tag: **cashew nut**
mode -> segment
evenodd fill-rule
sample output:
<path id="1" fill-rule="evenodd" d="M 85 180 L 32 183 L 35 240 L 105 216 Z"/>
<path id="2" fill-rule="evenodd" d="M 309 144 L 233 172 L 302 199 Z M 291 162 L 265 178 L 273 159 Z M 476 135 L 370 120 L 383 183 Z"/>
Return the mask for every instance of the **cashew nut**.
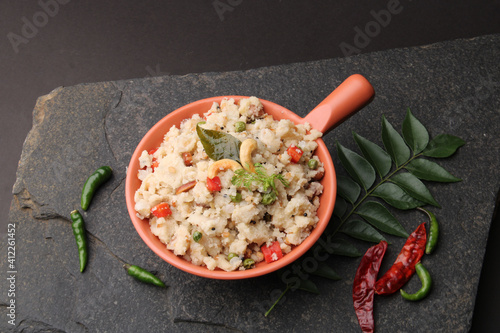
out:
<path id="1" fill-rule="evenodd" d="M 230 170 L 234 171 L 242 168 L 241 165 L 237 162 L 233 160 L 229 159 L 223 159 L 215 162 L 209 167 L 208 172 L 208 177 L 212 179 L 213 178 L 217 176 L 218 172 L 230 169 Z"/>
<path id="2" fill-rule="evenodd" d="M 246 169 L 248 172 L 255 173 L 255 169 L 254 165 L 252 161 L 252 153 L 257 147 L 257 142 L 253 139 L 247 139 L 242 142 L 242 143 L 240 147 L 240 157 L 241 163 L 244 169 Z"/>

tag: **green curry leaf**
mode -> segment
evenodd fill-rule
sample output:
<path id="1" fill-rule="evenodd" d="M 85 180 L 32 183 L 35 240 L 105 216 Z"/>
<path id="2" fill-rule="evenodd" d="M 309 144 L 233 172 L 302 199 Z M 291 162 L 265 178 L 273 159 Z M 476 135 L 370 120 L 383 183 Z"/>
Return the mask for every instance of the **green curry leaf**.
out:
<path id="1" fill-rule="evenodd" d="M 241 141 L 229 134 L 219 131 L 211 130 L 203 128 L 199 125 L 205 122 L 201 122 L 197 124 L 196 129 L 198 135 L 206 153 L 212 160 L 231 159 L 241 163 L 239 157 L 239 152 L 241 144 Z"/>
<path id="2" fill-rule="evenodd" d="M 390 181 L 401 187 L 405 192 L 416 199 L 438 207 L 440 206 L 425 185 L 415 176 L 410 173 L 404 172 L 405 173 L 400 173 L 393 176 Z"/>
<path id="3" fill-rule="evenodd" d="M 376 144 L 353 132 L 353 135 L 355 140 L 363 155 L 370 164 L 374 167 L 381 178 L 387 175 L 390 170 L 392 166 L 391 158 L 389 154 Z"/>
<path id="4" fill-rule="evenodd" d="M 315 271 L 311 272 L 311 274 L 319 276 L 333 280 L 340 280 L 341 276 L 335 272 L 335 270 L 326 264 L 320 262 L 318 265 L 317 269 Z"/>
<path id="5" fill-rule="evenodd" d="M 423 152 L 423 155 L 430 157 L 439 158 L 443 158 L 448 157 L 454 154 L 458 148 L 464 145 L 465 141 L 455 136 L 446 134 L 441 134 L 436 136 L 433 140 L 431 140 L 426 148 Z"/>
<path id="6" fill-rule="evenodd" d="M 410 150 L 400 135 L 383 115 L 382 124 L 382 137 L 383 143 L 387 151 L 398 168 L 401 165 L 410 158 Z"/>
<path id="7" fill-rule="evenodd" d="M 412 209 L 425 205 L 425 203 L 416 199 L 409 195 L 404 191 L 397 185 L 393 183 L 388 182 L 382 184 L 375 189 L 372 193 L 373 196 L 378 197 L 384 200 L 385 202 L 394 207 L 401 210 L 405 210 Z"/>
<path id="8" fill-rule="evenodd" d="M 367 223 L 361 220 L 350 220 L 345 223 L 341 226 L 340 232 L 344 233 L 354 238 L 370 242 L 375 242 L 377 243 L 383 240 L 386 240 L 377 230 Z"/>
<path id="9" fill-rule="evenodd" d="M 337 149 L 340 161 L 352 178 L 366 190 L 372 186 L 376 178 L 374 169 L 368 161 L 358 154 L 346 148 L 337 142 Z"/>
<path id="10" fill-rule="evenodd" d="M 304 280 L 300 280 L 300 282 L 299 289 L 302 290 L 310 292 L 316 294 L 320 294 L 318 289 L 315 283 L 308 279 Z"/>
<path id="11" fill-rule="evenodd" d="M 417 118 L 416 119 L 408 108 L 406 116 L 403 122 L 402 128 L 402 132 L 404 139 L 413 151 L 416 155 L 417 154 L 424 150 L 428 144 L 429 140 L 429 136 L 426 129 Z"/>
<path id="12" fill-rule="evenodd" d="M 356 202 L 359 197 L 361 191 L 360 186 L 349 177 L 339 175 L 337 178 L 337 194 L 343 198 L 347 200 L 352 204 Z"/>
<path id="13" fill-rule="evenodd" d="M 357 248 L 348 241 L 342 238 L 334 237 L 329 237 L 327 238 L 329 245 L 329 247 L 332 252 L 332 254 L 351 257 L 358 257 L 362 255 Z"/>
<path id="14" fill-rule="evenodd" d="M 436 163 L 422 158 L 412 160 L 412 161 L 405 166 L 406 169 L 415 176 L 420 179 L 431 181 L 442 182 L 457 182 L 462 180 L 454 176 L 442 167 Z"/>
<path id="15" fill-rule="evenodd" d="M 344 216 L 347 211 L 348 207 L 348 205 L 346 201 L 343 198 L 339 197 L 340 198 L 336 198 L 335 206 L 334 207 L 333 214 L 339 218 L 340 220 Z"/>
<path id="16" fill-rule="evenodd" d="M 380 230 L 389 234 L 401 237 L 408 237 L 408 234 L 404 228 L 399 222 L 389 211 L 389 210 L 379 203 L 374 201 L 367 201 L 360 206 L 356 212 L 357 214 L 361 216 L 371 224 Z"/>

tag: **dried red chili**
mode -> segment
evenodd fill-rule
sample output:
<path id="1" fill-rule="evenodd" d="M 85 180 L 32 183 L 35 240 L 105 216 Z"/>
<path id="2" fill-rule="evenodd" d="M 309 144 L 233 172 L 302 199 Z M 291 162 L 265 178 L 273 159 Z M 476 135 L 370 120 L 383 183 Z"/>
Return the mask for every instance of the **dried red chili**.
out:
<path id="1" fill-rule="evenodd" d="M 425 250 L 427 236 L 426 234 L 425 223 L 422 223 L 408 238 L 392 267 L 375 283 L 375 292 L 380 295 L 389 294 L 396 292 L 406 283 L 415 272 L 415 266 L 420 260 Z"/>
<path id="2" fill-rule="evenodd" d="M 356 273 L 353 284 L 353 299 L 355 311 L 361 328 L 363 332 L 374 332 L 373 304 L 375 291 L 374 288 L 378 272 L 380 268 L 381 262 L 387 248 L 387 241 L 381 241 L 380 243 L 369 248 L 366 252 L 361 261 Z"/>

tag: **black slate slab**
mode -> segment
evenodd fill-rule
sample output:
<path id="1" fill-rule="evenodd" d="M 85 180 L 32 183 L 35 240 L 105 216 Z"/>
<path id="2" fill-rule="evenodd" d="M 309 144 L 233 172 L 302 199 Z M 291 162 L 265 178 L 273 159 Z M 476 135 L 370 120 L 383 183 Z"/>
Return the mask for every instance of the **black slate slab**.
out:
<path id="1" fill-rule="evenodd" d="M 393 50 L 347 58 L 302 63 L 237 72 L 172 76 L 80 85 L 56 89 L 48 95 L 40 97 L 34 110 L 33 127 L 26 140 L 19 165 L 9 221 L 15 227 L 16 267 L 3 266 L 4 272 L 15 276 L 15 297 L 2 292 L 0 331 L 20 332 L 137 332 L 145 329 L 151 332 L 250 332 L 359 331 L 351 300 L 352 280 L 359 260 L 333 256 L 327 261 L 345 278 L 338 282 L 314 278 L 322 294 L 315 295 L 299 291 L 287 293 L 285 301 L 267 318 L 262 315 L 285 287 L 274 275 L 242 281 L 215 281 L 189 275 L 160 260 L 140 239 L 127 216 L 124 195 L 124 179 L 129 158 L 142 136 L 161 118 L 178 107 L 202 98 L 226 94 L 253 95 L 281 104 L 303 116 L 352 73 L 364 74 L 375 87 L 376 96 L 372 103 L 324 138 L 332 153 L 335 139 L 355 151 L 352 130 L 380 144 L 380 119 L 383 114 L 399 129 L 408 106 L 430 131 L 431 136 L 447 133 L 459 136 L 468 143 L 452 158 L 441 161 L 441 165 L 464 181 L 454 184 L 428 184 L 442 209 L 436 211 L 442 230 L 439 248 L 425 261 L 435 280 L 433 294 L 418 304 L 406 302 L 396 295 L 376 298 L 375 313 L 377 332 L 414 332 L 443 331 L 465 332 L 469 330 L 488 232 L 500 183 L 500 135 L 499 71 L 500 34 L 467 40 L 459 40 L 419 47 Z M 91 207 L 84 215 L 89 234 L 90 256 L 87 270 L 80 274 L 68 213 L 79 206 L 80 189 L 85 178 L 97 167 L 106 164 L 114 168 L 114 176 L 97 195 Z M 154 272 L 171 287 L 164 290 L 136 282 L 121 269 L 125 262 L 139 265 Z M 382 270 L 392 263 L 405 240 L 388 237 L 391 242 Z M 393 212 L 402 219 L 407 230 L 412 230 L 423 218 L 422 214 Z M 15 327 L 6 320 L 11 300 L 15 300 Z M 2 291 L 12 287 L 6 278 L 0 280 Z M 355 242 L 363 253 L 369 243 Z M 7 254 L 7 245 L 4 241 L 1 252 Z M 417 288 L 417 281 L 412 281 L 408 288 Z M 339 163 L 334 153 L 334 163 Z"/>

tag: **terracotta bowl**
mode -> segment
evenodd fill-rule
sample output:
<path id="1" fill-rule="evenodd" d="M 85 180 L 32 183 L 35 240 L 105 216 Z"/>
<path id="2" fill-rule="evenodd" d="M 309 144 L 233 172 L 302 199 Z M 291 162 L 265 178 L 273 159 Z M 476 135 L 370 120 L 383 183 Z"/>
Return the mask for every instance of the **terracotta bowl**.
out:
<path id="1" fill-rule="evenodd" d="M 273 272 L 293 262 L 305 253 L 319 238 L 330 221 L 335 203 L 337 188 L 335 169 L 328 149 L 321 138 L 317 140 L 318 147 L 315 153 L 324 164 L 325 175 L 321 181 L 324 190 L 320 198 L 320 204 L 317 214 L 319 221 L 311 233 L 300 245 L 296 246 L 279 260 L 271 263 L 259 262 L 254 269 L 228 272 L 217 269 L 212 271 L 203 266 L 197 266 L 174 254 L 152 233 L 147 219 L 142 220 L 136 217 L 134 195 L 141 183 L 137 176 L 139 168 L 138 160 L 142 151 L 154 149 L 160 145 L 166 132 L 174 125 L 179 126 L 181 121 L 195 114 L 202 114 L 209 110 L 213 102 L 220 102 L 224 97 L 233 98 L 237 101 L 247 96 L 219 96 L 197 101 L 184 106 L 170 113 L 151 128 L 139 143 L 132 156 L 127 172 L 125 193 L 128 212 L 136 230 L 145 243 L 161 258 L 172 265 L 186 272 L 207 278 L 232 280 L 256 277 Z M 314 128 L 324 133 L 332 129 L 369 102 L 374 94 L 373 87 L 362 75 L 356 74 L 349 77 L 322 102 L 304 118 L 277 104 L 261 99 L 265 112 L 272 115 L 276 119 L 289 119 L 298 125 L 307 122 Z"/>

